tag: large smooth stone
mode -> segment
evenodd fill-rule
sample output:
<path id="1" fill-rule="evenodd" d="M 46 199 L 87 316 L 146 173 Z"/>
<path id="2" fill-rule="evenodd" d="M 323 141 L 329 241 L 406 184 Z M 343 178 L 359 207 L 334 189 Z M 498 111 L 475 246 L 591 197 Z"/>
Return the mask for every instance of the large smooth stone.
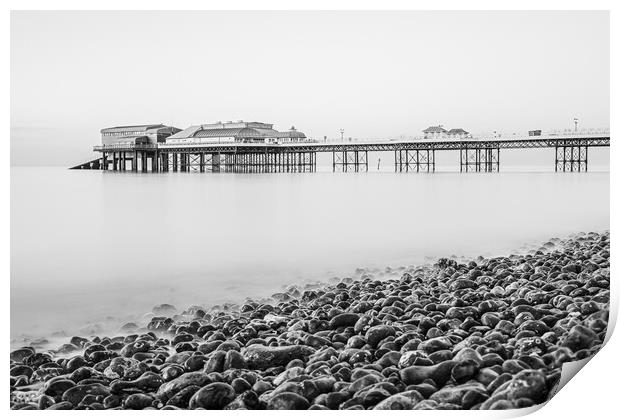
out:
<path id="1" fill-rule="evenodd" d="M 192 397 L 189 403 L 189 408 L 192 409 L 200 408 L 211 409 L 221 409 L 231 402 L 235 399 L 235 392 L 231 385 L 221 382 L 214 382 L 198 390 Z"/>
<path id="2" fill-rule="evenodd" d="M 165 402 L 174 395 L 183 389 L 191 385 L 199 386 L 202 387 L 212 382 L 212 381 L 206 372 L 190 372 L 182 375 L 175 379 L 160 386 L 155 396 Z"/>
<path id="3" fill-rule="evenodd" d="M 377 404 L 374 408 L 376 410 L 408 410 L 413 409 L 414 406 L 424 399 L 424 398 L 419 392 L 414 390 L 411 390 L 392 395 Z"/>
<path id="4" fill-rule="evenodd" d="M 263 369 L 280 366 L 284 366 L 292 360 L 297 359 L 302 359 L 314 353 L 315 349 L 302 345 L 297 345 L 274 347 L 270 347 L 259 344 L 253 344 L 246 348 L 243 354 L 245 360 L 249 368 Z"/>

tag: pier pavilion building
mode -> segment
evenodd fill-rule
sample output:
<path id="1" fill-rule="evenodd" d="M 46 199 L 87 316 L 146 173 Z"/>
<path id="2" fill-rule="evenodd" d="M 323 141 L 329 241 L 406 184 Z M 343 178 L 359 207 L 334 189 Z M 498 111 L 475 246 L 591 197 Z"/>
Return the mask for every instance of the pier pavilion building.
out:
<path id="1" fill-rule="evenodd" d="M 231 121 L 226 122 L 219 122 L 211 124 L 195 125 L 172 135 L 166 139 L 166 145 L 181 145 L 185 143 L 198 144 L 256 143 L 263 144 L 301 143 L 307 141 L 306 135 L 303 132 L 297 131 L 293 125 L 290 130 L 281 132 L 274 129 L 272 124 L 259 122 Z"/>

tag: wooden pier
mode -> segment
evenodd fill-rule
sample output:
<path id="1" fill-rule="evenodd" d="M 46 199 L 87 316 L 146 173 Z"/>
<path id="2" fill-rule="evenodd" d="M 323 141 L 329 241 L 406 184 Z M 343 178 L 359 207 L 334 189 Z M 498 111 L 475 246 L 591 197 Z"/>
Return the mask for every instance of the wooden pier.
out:
<path id="1" fill-rule="evenodd" d="M 434 172 L 436 154 L 445 151 L 459 151 L 461 172 L 496 172 L 500 170 L 500 149 L 555 149 L 555 172 L 584 172 L 588 170 L 588 149 L 592 147 L 610 147 L 610 134 L 599 135 L 570 135 L 542 137 L 538 136 L 506 139 L 491 139 L 396 141 L 321 143 L 271 144 L 253 143 L 207 143 L 123 145 L 95 146 L 93 151 L 101 153 L 101 158 L 73 167 L 77 169 L 97 169 L 119 171 L 162 172 L 224 172 L 247 173 L 296 172 L 316 172 L 316 157 L 318 153 L 327 153 L 332 155 L 332 171 L 361 172 L 368 171 L 369 154 L 375 152 L 394 152 L 394 172 Z"/>

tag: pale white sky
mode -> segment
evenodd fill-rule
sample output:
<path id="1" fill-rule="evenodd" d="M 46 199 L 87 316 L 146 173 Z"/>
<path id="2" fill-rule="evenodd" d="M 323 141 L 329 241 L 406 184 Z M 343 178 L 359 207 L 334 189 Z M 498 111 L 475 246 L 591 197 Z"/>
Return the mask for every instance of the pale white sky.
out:
<path id="1" fill-rule="evenodd" d="M 579 118 L 583 127 L 608 127 L 610 90 L 609 17 L 607 12 L 469 12 L 12 12 L 11 25 L 11 165 L 71 165 L 93 155 L 92 146 L 100 141 L 99 129 L 107 126 L 161 122 L 183 128 L 193 124 L 242 119 L 275 123 L 275 129 L 286 129 L 293 125 L 311 137 L 337 137 L 342 127 L 347 137 L 391 137 L 417 134 L 431 124 L 465 128 L 471 132 L 571 128 L 573 116 Z"/>

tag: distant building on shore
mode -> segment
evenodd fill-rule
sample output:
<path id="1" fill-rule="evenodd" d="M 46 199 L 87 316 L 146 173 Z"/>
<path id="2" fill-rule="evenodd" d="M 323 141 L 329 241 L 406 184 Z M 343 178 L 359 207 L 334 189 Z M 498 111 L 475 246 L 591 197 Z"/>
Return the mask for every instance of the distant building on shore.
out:
<path id="1" fill-rule="evenodd" d="M 424 135 L 424 139 L 459 139 L 466 138 L 470 137 L 470 133 L 461 128 L 458 128 L 447 130 L 441 125 L 436 126 L 431 126 L 424 130 L 423 131 Z"/>
<path id="2" fill-rule="evenodd" d="M 470 133 L 461 128 L 458 128 L 454 129 L 450 129 L 447 133 L 447 137 L 453 139 L 457 139 L 466 138 L 470 136 Z"/>
<path id="3" fill-rule="evenodd" d="M 235 122 L 229 121 L 224 123 L 222 122 L 192 126 L 171 136 L 166 139 L 166 144 L 201 143 L 268 143 L 272 144 L 289 143 L 298 143 L 307 141 L 306 135 L 302 132 L 298 131 L 294 126 L 287 131 L 278 131 L 273 128 L 273 124 L 258 122 L 247 122 L 239 120 Z"/>
<path id="4" fill-rule="evenodd" d="M 101 129 L 102 143 L 103 146 L 123 145 L 128 146 L 163 143 L 170 136 L 181 131 L 177 127 L 166 126 L 162 124 L 147 124 L 145 125 L 120 126 Z"/>
<path id="5" fill-rule="evenodd" d="M 424 130 L 423 131 L 425 140 L 426 139 L 445 138 L 447 132 L 448 131 L 444 129 L 442 125 L 437 125 L 439 126 L 431 126 Z"/>

